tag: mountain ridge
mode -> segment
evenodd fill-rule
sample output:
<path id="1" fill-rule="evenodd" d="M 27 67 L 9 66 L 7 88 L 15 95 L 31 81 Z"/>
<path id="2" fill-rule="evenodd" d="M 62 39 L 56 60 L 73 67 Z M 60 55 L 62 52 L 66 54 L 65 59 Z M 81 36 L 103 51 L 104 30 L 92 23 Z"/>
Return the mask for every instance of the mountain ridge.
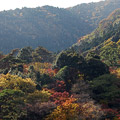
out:
<path id="1" fill-rule="evenodd" d="M 56 52 L 56 51 L 60 51 L 69 47 L 75 43 L 76 43 L 79 38 L 92 32 L 96 27 L 98 23 L 98 22 L 95 23 L 94 21 L 99 21 L 103 18 L 109 13 L 111 13 L 114 9 L 119 8 L 120 5 L 117 3 L 120 1 L 116 0 L 114 1 L 115 5 L 114 5 L 113 9 L 107 9 L 111 6 L 113 6 L 112 1 L 108 0 L 106 1 L 101 1 L 102 5 L 98 8 L 102 11 L 96 11 L 96 14 L 93 16 L 91 16 L 95 11 L 96 9 L 97 8 L 93 6 L 98 6 L 99 2 L 98 3 L 94 3 L 84 4 L 84 7 L 80 6 L 83 6 L 82 4 L 77 7 L 73 7 L 74 9 L 67 8 L 67 9 L 53 7 L 51 6 L 46 6 L 34 8 L 25 8 L 13 10 L 5 11 L 0 12 L 0 44 L 1 42 L 0 51 L 6 53 L 10 52 L 12 49 L 17 48 L 21 48 L 27 46 L 33 46 L 31 47 L 35 48 L 38 46 L 43 46 L 47 48 L 48 50 Z M 105 4 L 106 3 L 108 3 L 106 7 L 101 8 L 101 6 Z M 92 17 L 96 17 L 97 18 L 93 20 L 93 22 L 90 20 L 94 18 Z M 82 11 L 81 10 L 83 11 L 81 15 L 77 14 Z M 74 12 L 75 8 L 78 13 Z M 104 13 L 103 11 L 108 11 Z M 88 16 L 89 12 L 90 16 Z M 79 7 L 81 8 L 77 9 Z M 86 7 L 89 6 L 91 7 Z"/>
<path id="2" fill-rule="evenodd" d="M 120 25 L 120 8 L 118 9 L 117 9 L 110 14 L 107 18 L 102 20 L 99 24 L 99 25 L 92 33 L 87 35 L 80 38 L 77 43 L 73 45 L 73 47 L 77 48 L 81 48 L 79 49 L 84 52 L 85 51 L 95 47 L 107 40 L 112 37 L 112 40 L 115 41 L 115 37 L 118 31 L 119 31 Z"/>

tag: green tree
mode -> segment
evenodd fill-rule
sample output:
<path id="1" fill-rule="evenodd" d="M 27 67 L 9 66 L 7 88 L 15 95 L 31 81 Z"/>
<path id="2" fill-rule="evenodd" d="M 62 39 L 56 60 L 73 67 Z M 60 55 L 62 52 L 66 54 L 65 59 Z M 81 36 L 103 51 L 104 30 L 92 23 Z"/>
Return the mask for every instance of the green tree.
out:
<path id="1" fill-rule="evenodd" d="M 101 49 L 101 50 L 100 54 L 101 58 L 104 62 L 105 63 L 110 66 L 116 66 L 117 65 L 120 58 L 120 51 L 119 53 L 120 49 L 119 47 L 116 46 L 118 45 L 113 45 L 115 46 L 111 45 L 113 46 L 109 45 L 104 47 Z M 114 42 L 114 44 L 115 44 L 115 43 Z"/>
<path id="2" fill-rule="evenodd" d="M 66 90 L 69 91 L 71 88 L 72 84 L 74 84 L 78 76 L 77 73 L 78 75 L 78 71 L 77 70 L 72 68 L 68 66 L 64 66 L 64 67 L 60 69 L 58 73 L 57 73 L 55 77 L 57 78 L 55 79 L 62 80 L 65 82 L 66 86 Z"/>
<path id="3" fill-rule="evenodd" d="M 91 80 L 94 78 L 98 77 L 104 74 L 109 74 L 109 67 L 101 61 L 99 59 L 91 58 L 93 59 L 89 59 L 87 62 L 87 66 L 84 70 L 84 73 L 86 77 L 86 79 Z"/>
<path id="4" fill-rule="evenodd" d="M 56 60 L 54 66 L 55 67 L 60 68 L 58 69 L 65 67 L 63 66 L 67 66 L 75 68 L 79 68 L 79 64 L 80 65 L 84 63 L 85 63 L 85 61 L 83 57 L 79 55 L 75 52 L 67 51 L 62 51 L 61 54 L 60 52 L 56 58 Z"/>
<path id="5" fill-rule="evenodd" d="M 108 103 L 112 103 L 113 100 L 114 102 L 116 105 L 117 103 L 117 107 L 120 107 L 120 103 L 117 102 L 115 103 L 116 98 L 117 99 L 120 99 L 120 89 L 119 87 L 120 83 L 120 79 L 119 79 L 114 75 L 106 74 L 101 76 L 97 78 L 95 78 L 95 79 L 91 81 L 91 86 L 93 93 L 93 98 L 100 102 L 103 101 Z"/>
<path id="6" fill-rule="evenodd" d="M 18 51 L 17 58 L 25 61 L 29 63 L 30 62 L 32 62 L 32 55 L 33 49 L 30 47 L 24 47 L 26 48 L 22 48 L 19 52 Z"/>
<path id="7" fill-rule="evenodd" d="M 25 107 L 24 100 L 25 94 L 20 90 L 16 90 L 6 89 L 1 92 L 0 93 L 0 118 L 4 120 L 17 120 L 22 117 L 25 116 L 26 116 L 27 113 Z"/>

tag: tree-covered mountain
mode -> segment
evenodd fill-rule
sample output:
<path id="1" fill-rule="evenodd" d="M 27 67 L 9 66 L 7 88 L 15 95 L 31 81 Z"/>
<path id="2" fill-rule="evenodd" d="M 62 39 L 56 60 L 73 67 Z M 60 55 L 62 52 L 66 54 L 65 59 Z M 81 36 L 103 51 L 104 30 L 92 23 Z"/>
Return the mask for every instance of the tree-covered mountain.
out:
<path id="1" fill-rule="evenodd" d="M 82 52 L 89 50 L 95 47 L 98 48 L 103 47 L 105 43 L 105 41 L 107 41 L 109 39 L 114 42 L 117 42 L 120 38 L 120 9 L 117 9 L 111 13 L 107 18 L 102 20 L 99 24 L 99 25 L 92 33 L 87 35 L 80 38 L 77 43 L 73 45 L 74 48 L 81 51 Z"/>
<path id="2" fill-rule="evenodd" d="M 99 2 L 92 2 L 88 4 L 86 4 L 86 3 L 75 6 L 68 9 L 69 10 L 74 14 L 77 14 L 75 15 L 79 16 L 80 20 L 83 20 L 85 22 L 89 23 L 89 24 L 93 30 L 97 27 L 100 21 L 105 18 L 113 11 L 117 8 L 120 8 L 119 5 L 120 7 L 120 1 L 118 0 L 103 0 Z"/>
<path id="3" fill-rule="evenodd" d="M 62 50 L 67 48 L 76 42 L 80 37 L 89 33 L 97 26 L 98 22 L 104 18 L 110 13 L 117 8 L 119 8 L 120 4 L 119 0 L 108 0 L 100 2 L 97 3 L 81 4 L 72 8 L 62 9 L 64 8 L 58 8 L 50 6 L 39 7 L 35 8 L 25 8 L 6 11 L 4 11 L 0 12 L 0 50 L 6 53 L 15 48 L 21 48 L 25 46 L 31 46 L 35 48 L 40 45 L 45 47 L 49 50 L 51 51 L 55 51 Z"/>
<path id="4" fill-rule="evenodd" d="M 120 120 L 120 8 L 111 13 L 107 18 L 102 20 L 97 28 L 92 33 L 82 37 L 80 39 L 71 49 L 64 50 L 57 54 L 54 53 L 43 47 L 38 45 L 43 45 L 50 49 L 55 50 L 62 49 L 68 46 L 74 42 L 74 39 L 88 32 L 93 28 L 88 23 L 80 19 L 80 16 L 74 14 L 68 9 L 61 9 L 48 6 L 32 9 L 26 8 L 0 12 L 0 36 L 1 48 L 5 53 L 13 48 L 15 48 L 7 54 L 0 52 L 0 120 Z M 19 49 L 18 48 L 24 46 L 26 47 Z M 76 50 L 75 49 L 79 50 L 79 54 Z M 109 2 L 110 0 L 105 1 Z M 18 47 L 16 50 L 15 47 Z"/>
<path id="5" fill-rule="evenodd" d="M 71 14 L 71 12 L 65 9 L 52 7 L 48 6 L 43 6 L 45 7 L 31 8 L 27 8 L 12 10 L 0 12 L 0 50 L 4 52 L 7 52 L 12 49 L 16 48 L 20 48 L 24 46 L 31 46 L 34 48 L 40 45 L 44 46 L 50 50 L 54 51 L 61 50 L 68 47 L 74 43 L 80 36 L 85 35 L 85 33 L 89 31 L 88 27 L 89 25 L 78 19 L 75 15 Z M 84 28 L 84 30 L 81 29 Z"/>
<path id="6" fill-rule="evenodd" d="M 111 13 L 107 18 L 102 20 L 99 25 L 97 29 L 95 29 L 92 33 L 82 37 L 80 39 L 77 43 L 72 46 L 72 48 L 73 48 L 78 51 L 78 52 L 83 54 L 88 59 L 92 57 L 98 58 L 98 54 L 100 58 L 100 59 L 109 66 L 120 66 L 120 9 L 117 9 Z"/>

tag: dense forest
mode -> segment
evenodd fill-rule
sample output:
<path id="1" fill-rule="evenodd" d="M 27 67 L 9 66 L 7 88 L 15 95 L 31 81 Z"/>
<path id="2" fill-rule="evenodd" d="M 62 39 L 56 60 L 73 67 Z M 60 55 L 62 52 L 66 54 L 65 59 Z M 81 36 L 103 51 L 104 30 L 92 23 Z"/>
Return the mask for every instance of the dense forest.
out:
<path id="1" fill-rule="evenodd" d="M 63 51 L 58 54 L 55 54 L 40 46 L 33 50 L 31 47 L 26 47 L 19 50 L 17 49 L 12 50 L 9 54 L 5 55 L 1 53 L 0 58 L 0 115 L 0 119 L 5 120 L 106 120 L 104 119 L 113 120 L 119 120 L 120 114 L 119 115 L 120 101 L 120 72 L 119 68 L 114 69 L 115 65 L 113 68 L 108 66 L 100 60 L 100 56 L 94 54 L 88 53 L 86 57 L 82 56 L 73 50 L 69 50 Z"/>
<path id="2" fill-rule="evenodd" d="M 72 44 L 76 43 L 79 38 L 91 32 L 96 28 L 98 24 L 102 19 L 107 17 L 112 11 L 118 8 L 120 8 L 120 4 L 119 0 L 105 0 L 107 1 L 102 1 L 97 3 L 81 4 L 80 5 L 65 9 L 61 8 L 51 7 L 53 6 L 48 6 L 33 8 L 25 8 L 12 10 L 4 11 L 0 12 L 0 44 L 1 42 L 0 50 L 4 52 L 5 53 L 9 53 L 12 49 L 17 48 L 22 48 L 25 46 L 31 46 L 35 48 L 40 45 L 46 47 L 48 50 L 56 52 L 67 48 L 71 46 Z"/>
<path id="3" fill-rule="evenodd" d="M 95 52 L 95 53 L 100 55 L 101 56 L 101 60 L 103 60 L 106 64 L 111 65 L 119 65 L 118 62 L 120 58 L 119 52 L 120 44 L 120 9 L 117 9 L 111 13 L 107 18 L 102 20 L 99 25 L 92 33 L 87 35 L 80 38 L 77 43 L 72 46 L 72 48 L 76 49 L 76 51 L 83 53 L 85 55 L 90 52 Z"/>
<path id="4" fill-rule="evenodd" d="M 6 25 L 2 23 L 0 25 L 5 25 L 6 35 L 8 31 L 10 36 L 6 36 L 5 33 L 1 31 L 1 48 L 0 57 L 0 120 L 120 120 L 120 8 L 115 9 L 120 2 L 117 0 L 107 0 L 101 2 L 95 3 L 83 4 L 70 8 L 65 9 L 46 6 L 39 8 L 30 9 L 28 8 L 19 9 L 1 12 L 0 15 L 6 14 Z M 52 51 L 48 50 L 50 46 L 48 48 L 46 45 L 54 45 L 51 47 L 54 49 L 55 42 L 51 42 L 50 38 L 49 40 L 51 44 L 46 39 L 45 47 L 39 45 L 35 38 L 34 33 L 39 36 L 44 35 L 43 33 L 55 35 L 54 29 L 59 35 L 59 39 L 63 40 L 57 47 L 57 50 L 61 50 L 60 45 L 64 44 L 64 48 L 68 47 L 68 48 L 57 53 Z M 63 25 L 66 30 L 68 29 L 76 38 L 82 35 L 77 42 L 69 47 L 72 42 L 75 43 L 74 38 L 69 35 L 68 36 L 72 39 L 63 39 L 57 30 L 64 29 L 60 26 Z M 87 17 L 83 18 L 84 9 L 91 9 L 92 13 Z M 78 31 L 78 36 L 75 35 L 78 28 L 84 25 L 86 26 L 80 35 Z M 39 32 L 38 23 L 41 24 L 42 21 L 42 26 L 46 31 Z M 93 20 L 91 15 L 95 12 L 97 18 Z M 7 47 L 11 44 L 11 37 L 14 43 L 12 47 Z M 80 24 L 73 20 L 76 16 Z M 88 18 L 94 21 L 85 22 L 87 18 Z M 69 19 L 71 20 L 68 22 L 63 24 L 62 22 Z M 114 3 L 114 7 L 107 9 Z M 95 28 L 92 33 L 86 34 L 89 32 Z M 33 37 L 34 41 L 30 42 L 31 37 Z M 28 35 L 30 39 L 26 38 L 23 37 Z M 36 21 L 36 25 L 33 25 L 33 21 Z M 48 25 L 48 20 L 52 23 Z M 47 32 L 49 25 L 50 31 Z M 18 44 L 17 48 L 13 46 Z M 94 9 L 90 8 L 94 5 Z M 98 11 L 96 9 L 99 4 Z M 33 20 L 33 12 L 35 16 Z M 10 40 L 7 44 L 7 39 Z M 57 42 L 58 39 L 53 39 Z M 66 45 L 63 41 L 66 40 Z M 53 24 L 57 26 L 52 27 Z M 74 26 L 79 27 L 76 29 Z M 4 54 L 9 51 L 10 53 Z M 72 17 L 68 16 L 72 14 Z M 14 16 L 13 20 L 11 16 Z M 70 42 L 69 46 L 67 42 Z M 63 13 L 66 14 L 64 17 Z M 60 24 L 56 23 L 59 21 Z M 29 25 L 30 29 L 27 28 Z M 30 34 L 26 33 L 29 31 Z M 106 11 L 104 15 L 102 14 Z M 2 41 L 6 37 L 7 38 Z"/>
<path id="5" fill-rule="evenodd" d="M 87 4 L 83 3 L 85 4 L 81 4 L 70 8 L 69 9 L 72 13 L 78 15 L 76 16 L 80 16 L 78 17 L 85 22 L 89 23 L 89 24 L 91 27 L 93 31 L 98 25 L 101 20 L 105 18 L 113 11 L 118 8 L 120 8 L 119 5 L 120 7 L 120 1 L 118 0 L 104 0 L 99 2 L 94 3 L 94 2 Z"/>

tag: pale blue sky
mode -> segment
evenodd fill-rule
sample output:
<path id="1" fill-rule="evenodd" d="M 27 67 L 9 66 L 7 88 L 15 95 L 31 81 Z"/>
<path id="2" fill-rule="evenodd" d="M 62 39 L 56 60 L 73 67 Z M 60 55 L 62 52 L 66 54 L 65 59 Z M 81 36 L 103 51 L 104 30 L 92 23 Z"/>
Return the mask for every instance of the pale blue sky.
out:
<path id="1" fill-rule="evenodd" d="M 18 8 L 27 7 L 32 7 L 32 8 L 40 6 L 49 5 L 57 7 L 63 7 L 61 8 L 71 7 L 78 4 L 82 3 L 86 3 L 93 2 L 104 1 L 102 0 L 0 0 L 0 11 L 2 10 L 6 10 Z"/>

